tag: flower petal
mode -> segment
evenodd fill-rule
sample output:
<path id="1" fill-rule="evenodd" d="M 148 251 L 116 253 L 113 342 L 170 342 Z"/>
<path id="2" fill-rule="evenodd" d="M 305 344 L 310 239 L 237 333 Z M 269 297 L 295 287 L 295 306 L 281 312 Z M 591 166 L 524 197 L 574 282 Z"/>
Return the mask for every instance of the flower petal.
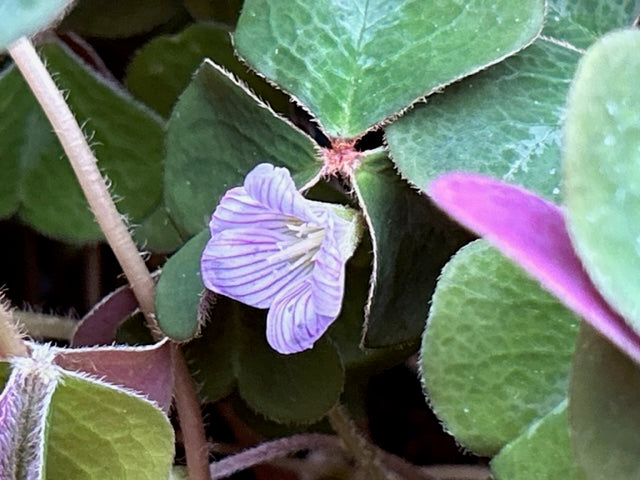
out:
<path id="1" fill-rule="evenodd" d="M 237 228 L 223 231 L 212 237 L 205 247 L 201 261 L 201 271 L 204 284 L 210 290 L 258 308 L 268 308 L 278 293 L 290 283 L 310 275 L 312 266 L 304 263 L 295 268 L 285 259 L 280 259 L 275 255 L 281 251 L 277 243 L 289 241 L 289 237 L 279 232 L 254 228 Z"/>
<path id="2" fill-rule="evenodd" d="M 276 297 L 267 315 L 267 339 L 272 348 L 281 353 L 286 354 L 296 353 L 311 348 L 316 341 L 321 337 L 336 318 L 320 314 L 316 311 L 313 299 L 313 285 L 306 279 L 292 283 Z"/>
<path id="3" fill-rule="evenodd" d="M 297 189 L 288 170 L 281 167 L 275 167 L 271 164 L 263 163 L 255 167 L 245 178 L 244 187 L 248 195 L 257 202 L 272 211 L 291 216 L 304 221 L 318 221 L 309 206 L 309 201 L 304 198 Z"/>
<path id="4" fill-rule="evenodd" d="M 203 280 L 208 289 L 259 308 L 271 307 L 267 324 L 267 335 L 272 346 L 281 353 L 291 353 L 310 348 L 336 318 L 341 310 L 344 291 L 345 263 L 354 251 L 359 239 L 359 220 L 357 214 L 335 209 L 341 207 L 307 200 L 298 191 L 287 169 L 275 167 L 269 164 L 259 164 L 248 174 L 242 187 L 233 188 L 227 192 L 212 215 L 210 226 L 212 236 L 202 256 L 201 265 Z"/>
<path id="5" fill-rule="evenodd" d="M 359 235 L 357 231 L 359 224 L 359 218 L 354 216 L 352 222 L 340 217 L 333 210 L 334 206 L 317 203 L 311 207 L 325 226 L 326 233 L 318 253 L 315 257 L 315 267 L 312 275 L 314 303 L 319 314 L 337 317 L 341 309 L 345 285 L 345 268 L 347 260 L 352 256 L 359 241 Z"/>
<path id="6" fill-rule="evenodd" d="M 361 239 L 362 233 L 362 218 L 359 213 L 349 207 L 337 204 L 331 204 L 313 201 L 309 201 L 311 209 L 325 229 L 332 232 L 332 236 L 336 239 L 336 247 L 342 260 L 346 262 L 354 253 Z"/>
<path id="7" fill-rule="evenodd" d="M 290 220 L 290 216 L 284 214 L 270 209 L 264 206 L 251 198 L 244 187 L 237 187 L 228 191 L 223 197 L 213 213 L 209 226 L 212 236 L 224 230 L 234 228 L 262 228 L 270 230 L 276 230 L 284 232 L 288 231 L 287 224 Z"/>
<path id="8" fill-rule="evenodd" d="M 333 318 L 337 317 L 342 307 L 342 302 L 344 293 L 345 273 L 346 259 L 341 258 L 336 237 L 327 233 L 314 262 L 314 267 L 312 275 L 313 299 L 316 309 L 319 314 L 328 316 Z"/>

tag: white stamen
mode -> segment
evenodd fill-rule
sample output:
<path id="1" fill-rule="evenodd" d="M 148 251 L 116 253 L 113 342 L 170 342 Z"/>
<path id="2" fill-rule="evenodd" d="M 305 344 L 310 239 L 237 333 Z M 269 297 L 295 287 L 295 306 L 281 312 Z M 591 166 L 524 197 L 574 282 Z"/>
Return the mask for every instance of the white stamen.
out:
<path id="1" fill-rule="evenodd" d="M 274 263 L 285 260 L 290 262 L 290 269 L 295 269 L 305 263 L 309 263 L 313 260 L 321 245 L 324 237 L 325 229 L 309 222 L 297 224 L 288 224 L 287 227 L 293 233 L 288 240 L 277 244 L 281 251 L 269 257 L 269 262 Z"/>

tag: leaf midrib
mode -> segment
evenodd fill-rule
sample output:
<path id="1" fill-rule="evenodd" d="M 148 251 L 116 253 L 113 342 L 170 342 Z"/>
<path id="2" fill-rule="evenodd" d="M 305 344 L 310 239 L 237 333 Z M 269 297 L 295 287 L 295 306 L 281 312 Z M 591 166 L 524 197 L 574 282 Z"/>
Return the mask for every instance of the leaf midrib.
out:
<path id="1" fill-rule="evenodd" d="M 362 38 L 367 26 L 367 17 L 369 10 L 370 0 L 365 0 L 362 18 L 355 44 L 355 50 L 353 59 L 353 64 L 352 75 L 350 79 L 347 101 L 345 103 L 345 125 L 351 125 L 353 106 L 356 88 L 357 88 L 357 81 L 360 77 L 361 69 L 360 61 L 360 56 L 362 44 Z M 350 128 L 345 129 L 350 131 Z"/>

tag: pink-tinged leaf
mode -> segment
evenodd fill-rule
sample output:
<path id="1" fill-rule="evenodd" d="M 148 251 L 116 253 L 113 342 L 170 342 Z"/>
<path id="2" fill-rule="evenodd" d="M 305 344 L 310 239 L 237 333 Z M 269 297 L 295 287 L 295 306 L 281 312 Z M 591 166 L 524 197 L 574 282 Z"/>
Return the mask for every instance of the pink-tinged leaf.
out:
<path id="1" fill-rule="evenodd" d="M 591 282 L 574 250 L 566 228 L 563 214 L 559 207 L 521 188 L 507 184 L 491 178 L 478 175 L 453 172 L 439 177 L 429 185 L 428 193 L 437 205 L 466 227 L 484 237 L 501 251 L 521 266 L 567 306 L 577 313 L 637 362 L 640 362 L 640 338 L 610 306 L 602 297 Z"/>
<path id="2" fill-rule="evenodd" d="M 100 347 L 69 349 L 56 348 L 55 363 L 61 367 L 73 371 L 83 372 L 102 379 L 113 384 L 126 387 L 145 395 L 148 399 L 153 401 L 167 413 L 171 404 L 173 381 L 170 342 L 166 339 L 158 343 L 150 346 L 134 347 L 123 346 L 111 347 Z"/>
<path id="3" fill-rule="evenodd" d="M 124 286 L 116 290 L 108 295 L 89 312 L 85 316 L 78 325 L 71 342 L 72 346 L 81 346 L 104 345 L 110 344 L 114 341 L 118 327 L 123 320 L 134 312 L 138 307 L 138 303 L 129 286 Z"/>

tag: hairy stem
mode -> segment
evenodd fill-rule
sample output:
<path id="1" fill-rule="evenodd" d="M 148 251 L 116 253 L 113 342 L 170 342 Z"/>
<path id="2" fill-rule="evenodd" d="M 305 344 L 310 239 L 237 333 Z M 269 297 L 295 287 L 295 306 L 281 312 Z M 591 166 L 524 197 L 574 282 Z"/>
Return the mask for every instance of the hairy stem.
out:
<path id="1" fill-rule="evenodd" d="M 28 355 L 28 350 L 26 345 L 15 324 L 11 311 L 0 297 L 0 359 L 5 359 L 14 356 L 24 356 Z"/>
<path id="2" fill-rule="evenodd" d="M 380 463 L 377 457 L 375 447 L 368 442 L 358 431 L 355 425 L 348 415 L 345 409 L 341 405 L 337 405 L 326 415 L 332 427 L 341 439 L 347 449 L 355 458 L 363 469 L 367 471 L 367 478 L 374 480 L 387 480 L 389 477 Z"/>
<path id="3" fill-rule="evenodd" d="M 116 209 L 96 160 L 81 129 L 66 102 L 28 39 L 23 37 L 8 46 L 8 51 L 43 109 L 62 145 L 92 211 L 97 221 L 125 274 L 138 301 L 142 310 L 147 317 L 148 321 L 153 322 L 154 305 L 153 301 L 154 283 L 121 215 Z"/>
<path id="4" fill-rule="evenodd" d="M 29 40 L 23 37 L 8 46 L 9 53 L 46 114 L 67 156 L 92 211 L 106 239 L 122 268 L 151 329 L 157 333 L 154 315 L 154 282 L 122 217 L 117 210 L 108 190 L 107 185 L 97 166 L 97 162 L 75 118 Z M 181 353 L 176 348 L 173 354 L 175 374 L 174 395 L 176 399 L 176 406 L 185 436 L 185 449 L 187 453 L 189 479 L 194 480 L 209 480 L 209 471 L 202 468 L 208 461 L 203 423 L 194 386 Z"/>
<path id="5" fill-rule="evenodd" d="M 72 318 L 58 316 L 26 311 L 13 310 L 13 317 L 18 325 L 19 325 L 25 330 L 26 334 L 35 339 L 41 339 L 45 338 L 70 341 L 73 336 L 78 321 Z"/>
<path id="6" fill-rule="evenodd" d="M 174 395 L 174 400 L 182 432 L 189 475 L 189 479 L 210 479 L 208 455 L 208 446 L 203 426 L 203 419 L 193 380 L 190 374 L 184 357 L 179 346 L 172 344 L 172 358 L 175 376 Z"/>

